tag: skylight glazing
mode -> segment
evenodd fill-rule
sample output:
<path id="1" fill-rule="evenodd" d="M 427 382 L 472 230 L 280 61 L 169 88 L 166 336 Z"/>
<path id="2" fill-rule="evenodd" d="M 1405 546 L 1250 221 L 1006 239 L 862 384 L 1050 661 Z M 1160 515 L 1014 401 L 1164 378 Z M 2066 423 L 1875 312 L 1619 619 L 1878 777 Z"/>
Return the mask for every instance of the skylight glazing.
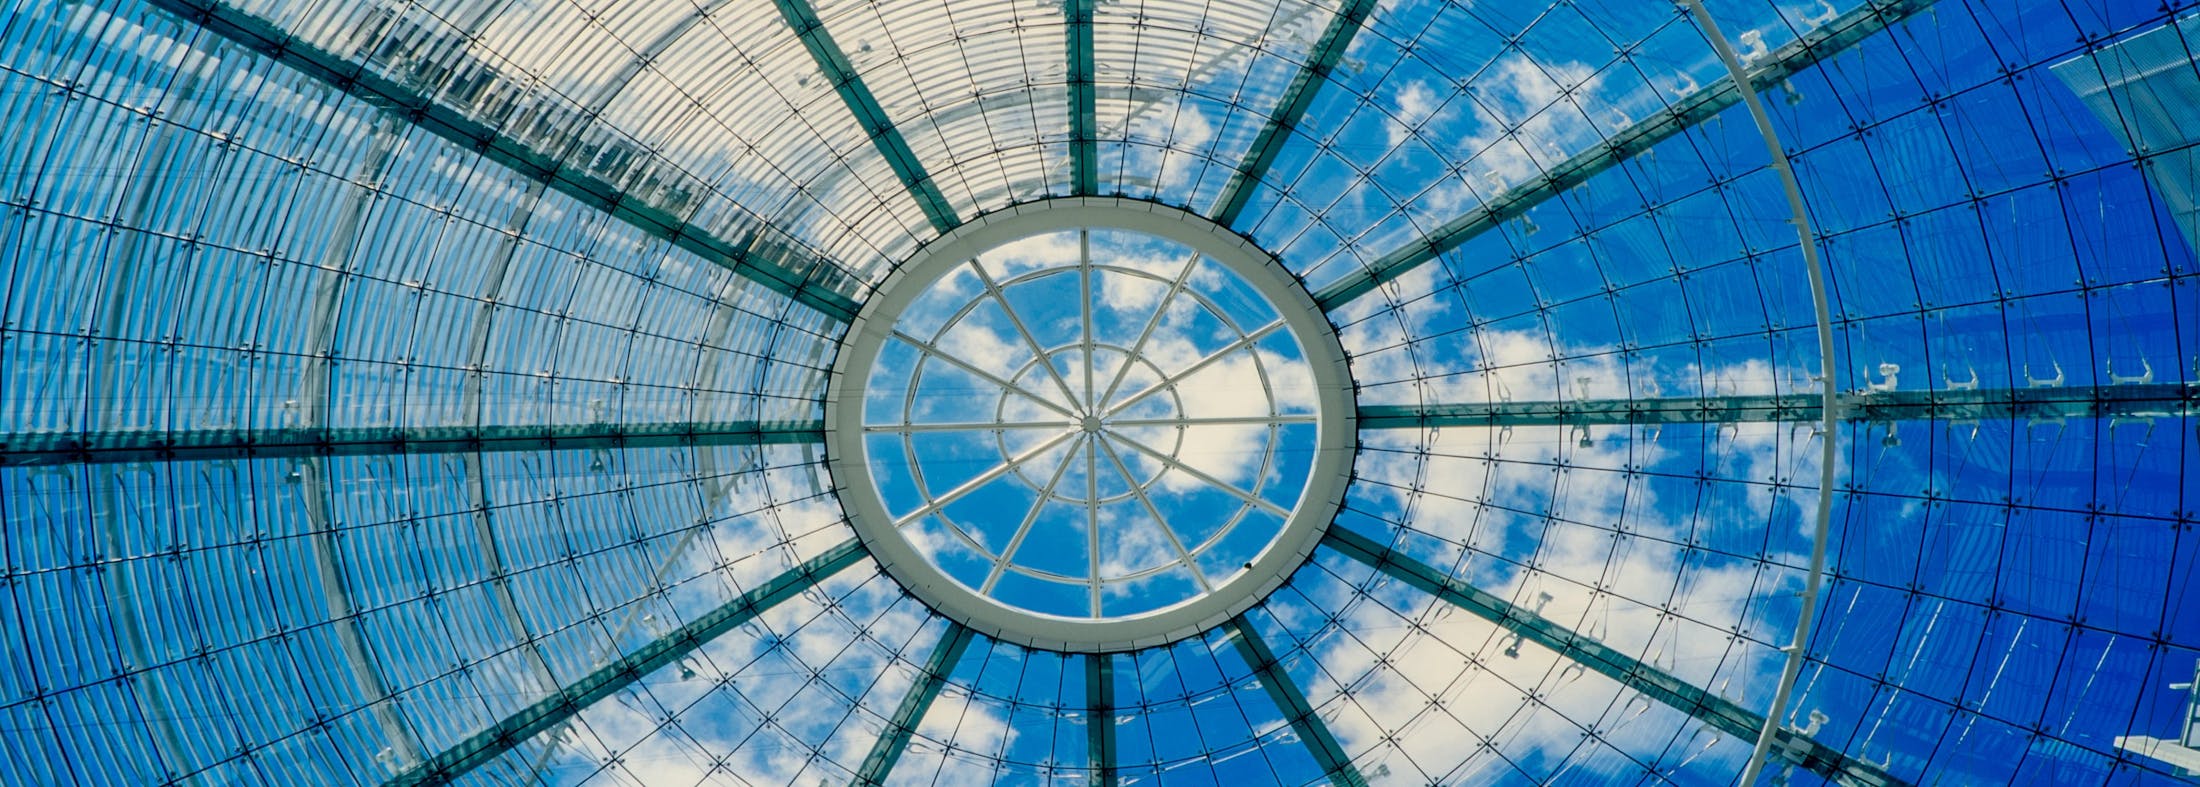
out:
<path id="1" fill-rule="evenodd" d="M 1273 259 L 1194 215 L 1124 200 L 1076 199 L 1042 202 L 968 224 L 896 274 L 853 326 L 834 375 L 842 390 L 832 396 L 833 464 L 858 530 L 891 571 L 935 607 L 992 636 L 1044 647 L 1111 650 L 1154 645 L 1206 630 L 1246 609 L 1305 558 L 1341 496 L 1352 416 L 1343 358 L 1307 296 Z"/>
<path id="2" fill-rule="evenodd" d="M 934 293 L 971 298 L 963 304 L 918 302 L 894 321 L 896 363 L 873 367 L 864 463 L 897 503 L 896 528 L 916 527 L 932 562 L 951 565 L 957 580 L 1017 606 L 1061 616 L 1107 618 L 1135 615 L 1191 599 L 1234 577 L 1262 551 L 1303 496 L 1318 412 L 1304 357 L 1272 309 L 1232 273 L 1179 245 L 1105 229 L 1055 233 L 1028 239 L 1038 250 L 1000 249 L 930 283 Z M 998 390 L 991 413 L 967 411 L 968 391 Z M 1082 302 L 1083 324 L 1051 311 L 1063 301 Z M 999 511 L 1030 510 L 1006 532 Z M 1026 349 L 1000 341 L 1013 325 L 1016 338 L 1041 343 Z M 1105 540 L 1090 554 L 1077 554 L 1089 537 Z M 1008 483 L 1032 494 L 1001 499 Z M 1218 334 L 1221 344 L 1202 346 L 1192 340 Z M 1023 262 L 1036 270 L 1008 275 Z M 1000 462 L 983 468 L 988 452 Z M 1151 315 L 1131 314 L 1151 303 Z"/>
<path id="3" fill-rule="evenodd" d="M 0 757 L 0 783 L 931 784 L 1731 784 L 1750 760 L 1796 637 L 1818 503 L 1831 506 L 1827 571 L 1789 702 L 1770 720 L 1764 784 L 2189 784 L 2200 769 L 2192 684 L 2200 662 L 2193 406 L 2199 330 L 2191 106 L 2200 105 L 2200 10 L 2187 0 L 1704 0 L 1750 78 L 1730 80 L 1699 20 L 1671 2 L 1111 2 L 5 0 L 0 18 Z M 1079 426 L 998 484 L 1036 502 L 1056 470 L 1139 519 L 1135 477 L 1151 498 L 1192 467 L 1278 509 L 1326 505 L 1299 543 L 1243 496 L 1217 496 L 1244 533 L 1285 533 L 1250 568 L 1224 545 L 1140 563 L 1191 579 L 1122 607 L 1051 607 L 995 555 L 997 601 L 1093 626 L 1166 618 L 1172 604 L 1235 599 L 1165 631 L 1055 638 L 988 622 L 945 601 L 863 527 L 862 494 L 917 508 L 1033 445 L 981 429 L 931 446 L 893 430 L 958 413 Z M 1108 337 L 1152 314 L 1046 288 L 1167 292 L 1175 274 L 1217 269 L 1207 241 L 1245 248 L 1286 287 L 1246 299 L 1214 280 L 1171 302 L 1191 347 L 1209 349 L 1297 314 L 1296 348 L 1259 344 L 1264 394 L 1232 398 L 1262 436 L 1202 459 L 1140 423 L 1083 431 L 1082 319 Z M 1212 224 L 1150 264 L 1084 271 L 1083 251 L 1021 268 L 980 231 L 1067 201 Z M 934 258 L 953 295 L 900 327 L 936 346 L 979 326 L 1008 350 L 953 356 L 1003 381 L 938 392 L 952 365 L 869 320 Z M 1820 353 L 1802 246 L 1743 90 L 1762 98 L 1802 190 L 1829 291 L 1833 355 Z M 1296 461 L 1304 405 L 1283 371 L 1336 343 L 1337 385 L 1311 387 L 1344 462 Z M 1204 418 L 1190 376 L 1118 415 Z M 1016 235 L 1032 247 L 1124 238 L 1090 217 Z M 1183 365 L 1155 351 L 1149 368 L 1094 350 L 1093 365 L 1162 380 Z M 836 377 L 873 340 L 888 373 Z M 928 483 L 852 483 L 848 462 Z M 1212 524 L 1155 505 L 1181 535 Z M 875 381 L 893 402 L 851 409 Z"/>

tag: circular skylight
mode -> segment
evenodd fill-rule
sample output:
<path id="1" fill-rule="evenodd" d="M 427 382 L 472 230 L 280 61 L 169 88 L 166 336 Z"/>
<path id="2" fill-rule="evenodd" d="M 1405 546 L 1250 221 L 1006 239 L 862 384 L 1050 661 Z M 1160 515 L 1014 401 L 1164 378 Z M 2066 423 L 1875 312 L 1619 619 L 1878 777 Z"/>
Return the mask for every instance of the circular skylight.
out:
<path id="1" fill-rule="evenodd" d="M 990 635 L 1035 646 L 1100 651 L 1149 646 L 1203 631 L 1254 604 L 1302 562 L 1335 512 L 1349 464 L 1353 416 L 1349 381 L 1337 339 L 1304 290 L 1268 254 L 1192 214 L 1135 201 L 1057 200 L 976 220 L 928 248 L 887 282 L 850 331 L 836 369 L 829 413 L 833 471 L 857 530 L 891 573 L 934 607 Z"/>

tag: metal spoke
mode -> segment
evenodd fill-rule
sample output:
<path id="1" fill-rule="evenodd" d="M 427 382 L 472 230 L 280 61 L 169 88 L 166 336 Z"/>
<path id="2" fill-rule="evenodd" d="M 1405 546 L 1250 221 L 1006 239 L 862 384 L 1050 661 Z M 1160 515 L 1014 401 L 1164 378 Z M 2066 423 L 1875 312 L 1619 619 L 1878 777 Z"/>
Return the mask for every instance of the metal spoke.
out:
<path id="1" fill-rule="evenodd" d="M 1098 190 L 1097 141 L 1097 94 L 1094 78 L 1096 73 L 1093 23 L 1097 0 L 1068 0 L 1063 4 L 1067 20 L 1068 81 L 1070 97 L 1071 152 L 1073 176 L 1073 193 L 1080 196 L 1096 194 Z"/>
<path id="2" fill-rule="evenodd" d="M 1057 488 L 1074 460 L 1075 447 L 1072 447 L 1068 456 L 1063 458 L 1048 481 L 1039 491 L 1037 499 L 1001 553 L 980 589 L 981 595 L 990 595 L 1042 513 L 1049 499 L 1053 497 Z"/>
<path id="3" fill-rule="evenodd" d="M 958 358 L 932 343 L 897 329 L 891 332 L 892 336 L 916 347 L 926 356 L 939 359 L 1007 390 L 1021 395 L 1066 417 L 1079 418 L 1078 414 L 1049 401 L 1038 395 Z"/>
<path id="4" fill-rule="evenodd" d="M 1190 570 L 1198 587 L 1204 592 L 1211 592 L 1213 588 L 1211 583 L 1182 542 L 1174 528 L 1145 492 L 1144 487 L 1138 482 L 1113 446 L 1103 440 L 1098 442 L 1107 452 L 1112 463 L 1160 529 L 1172 551 L 1177 554 L 1178 562 Z"/>
<path id="5" fill-rule="evenodd" d="M 1225 491 L 1252 505 L 1282 517 L 1290 517 L 1288 511 L 1253 494 L 1222 481 L 1127 437 L 1110 429 L 1102 431 L 1168 466 Z"/>
<path id="6" fill-rule="evenodd" d="M 1111 416 L 1157 392 L 1163 390 L 1231 354 L 1249 347 L 1264 339 L 1269 335 L 1285 327 L 1285 322 L 1279 319 L 1257 329 L 1235 340 L 1175 374 L 1168 375 L 1153 385 L 1108 408 L 1104 413 Z"/>
<path id="7" fill-rule="evenodd" d="M 1301 423 L 1317 423 L 1320 417 L 1313 415 L 1259 416 L 1157 419 L 1112 419 L 1107 422 L 1109 426 L 1197 426 L 1220 425 L 1260 425 L 1265 426 Z"/>
<path id="8" fill-rule="evenodd" d="M 933 432 L 1022 430 L 1051 428 L 1066 429 L 1078 426 L 1076 422 L 1058 421 L 1042 421 L 1038 422 L 997 422 L 993 423 L 973 422 L 943 423 L 914 423 L 864 426 L 864 431 L 868 433 L 880 433 L 899 434 Z"/>
<path id="9" fill-rule="evenodd" d="M 1142 328 L 1125 361 L 1119 368 L 1109 384 L 1094 402 L 1095 409 L 1114 395 L 1125 378 L 1134 361 L 1140 358 L 1153 333 L 1162 321 L 1177 295 L 1184 290 L 1201 257 L 1196 253 L 1190 256 L 1161 299 L 1156 309 Z"/>
<path id="10" fill-rule="evenodd" d="M 1624 426 L 1636 424 L 1717 424 L 1755 422 L 1819 422 L 1824 416 L 1820 394 L 1812 393 L 1646 398 L 1621 398 L 1400 405 L 1365 405 L 1358 408 L 1358 426 L 1363 429 L 1410 429 L 1461 426 Z M 2174 418 L 2200 414 L 2200 403 L 2188 398 L 2182 383 L 2129 383 L 2121 385 L 2066 387 L 1872 390 L 1835 395 L 1837 417 L 1845 422 L 1882 423 L 1935 420 L 1953 422 L 2005 419 L 2049 421 L 2100 418 Z"/>
<path id="11" fill-rule="evenodd" d="M 309 427 L 257 430 L 140 430 L 52 433 L 0 433 L 0 466 L 226 460 L 246 458 L 314 458 L 336 456 L 405 455 L 724 445 L 810 444 L 825 439 L 822 422 L 710 421 L 573 425 L 413 427 Z"/>
<path id="12" fill-rule="evenodd" d="M 1086 447 L 1088 550 L 1088 583 L 1090 598 L 1090 615 L 1098 618 L 1101 614 L 1101 565 L 1099 553 L 1096 457 L 1097 444 L 1101 439 L 1099 435 L 1088 433 Z"/>
<path id="13" fill-rule="evenodd" d="M 876 98 L 850 60 L 829 33 L 809 0 L 774 0 L 782 17 L 811 55 L 820 72 L 833 87 L 907 191 L 938 232 L 947 233 L 962 224 L 961 220 L 893 120 Z"/>
<path id="14" fill-rule="evenodd" d="M 1093 787 L 1116 787 L 1120 783 L 1117 768 L 1113 656 L 1109 654 L 1088 654 L 1086 658 L 1087 705 L 1088 711 L 1088 762 L 1095 774 Z"/>
<path id="15" fill-rule="evenodd" d="M 913 522 L 936 512 L 1004 475 L 1034 457 L 1050 449 L 1078 432 L 1066 431 L 1058 435 L 1003 461 L 979 476 L 967 481 L 945 494 L 931 499 L 916 511 L 898 518 L 894 522 L 895 528 L 904 527 Z"/>
<path id="16" fill-rule="evenodd" d="M 953 624 L 928 658 L 923 673 L 905 695 L 863 762 L 853 784 L 862 787 L 876 787 L 885 783 L 892 769 L 905 750 L 916 729 L 948 682 L 950 674 L 961 661 L 974 636 L 973 630 L 959 624 Z"/>
<path id="17" fill-rule="evenodd" d="M 1094 364 L 1094 324 L 1092 304 L 1092 281 L 1093 269 L 1091 259 L 1090 230 L 1079 232 L 1080 242 L 1081 286 L 1080 307 L 1082 318 L 1084 359 L 1085 367 L 1084 383 L 1085 395 L 1083 408 L 1088 414 L 1100 411 L 1100 404 L 1094 397 L 1095 390 L 1094 379 L 1096 372 Z"/>
<path id="18" fill-rule="evenodd" d="M 1349 0 L 1339 10 L 1310 51 L 1304 66 L 1286 89 L 1270 120 L 1256 137 L 1243 160 L 1227 182 L 1212 214 L 1217 223 L 1226 226 L 1234 225 L 1259 183 L 1327 81 L 1327 77 L 1341 59 L 1377 4 L 1374 0 Z"/>
<path id="19" fill-rule="evenodd" d="M 1153 506 L 1153 499 L 1146 497 L 1146 490 L 1131 474 L 1131 466 L 1122 463 L 1122 456 L 1105 440 L 1100 440 L 1100 448 L 1107 448 L 1107 458 L 1115 467 L 1115 473 L 1122 473 L 1123 484 L 1131 484 L 1131 492 L 1146 509 L 1146 514 L 1151 514 L 1155 528 L 1162 528 L 1162 535 L 1168 539 L 1168 551 L 1177 553 L 1177 562 L 1192 570 L 1192 581 L 1203 591 L 1214 591 L 1214 584 L 1208 580 L 1208 573 L 1199 568 L 1199 564 L 1192 560 L 1192 550 L 1186 550 L 1183 539 L 1177 539 L 1177 528 L 1168 522 L 1168 517 L 1162 517 L 1162 510 Z"/>
<path id="20" fill-rule="evenodd" d="M 976 274 L 989 296 L 999 304 L 1015 330 L 1029 349 L 1033 352 L 1037 363 L 1045 369 L 1049 377 L 1054 380 L 1067 401 L 1079 402 L 1071 387 L 1054 366 L 1046 351 L 1038 342 L 1006 297 L 1005 293 L 979 263 L 974 260 L 967 264 Z M 1082 411 L 1090 411 L 1090 405 L 1086 404 L 1076 408 Z"/>

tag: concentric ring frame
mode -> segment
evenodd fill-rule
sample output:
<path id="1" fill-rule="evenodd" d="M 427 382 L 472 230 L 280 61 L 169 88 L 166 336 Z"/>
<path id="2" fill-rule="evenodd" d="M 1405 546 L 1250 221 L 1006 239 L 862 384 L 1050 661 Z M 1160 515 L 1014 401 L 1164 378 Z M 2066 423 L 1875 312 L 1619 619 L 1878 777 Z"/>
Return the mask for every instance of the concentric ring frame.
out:
<path id="1" fill-rule="evenodd" d="M 1119 652 L 1167 644 L 1216 627 L 1265 598 L 1306 561 L 1335 516 L 1347 486 L 1356 441 L 1356 403 L 1346 358 L 1336 333 L 1304 287 L 1275 258 L 1245 238 L 1189 211 L 1156 203 L 1110 197 L 1073 197 L 1033 201 L 974 218 L 919 250 L 868 299 L 841 342 L 826 395 L 827 459 L 835 490 L 857 534 L 881 567 L 932 609 L 994 639 L 1035 648 L 1075 652 Z M 980 254 L 1007 243 L 1048 232 L 1080 229 L 1116 229 L 1142 233 L 1180 243 L 1234 271 L 1274 306 L 1299 343 L 1318 391 L 1317 443 L 1305 490 L 1280 533 L 1245 571 L 1210 592 L 1159 610 L 1125 618 L 1079 619 L 1013 609 L 982 596 L 948 577 L 897 531 L 864 458 L 865 383 L 901 312 L 943 275 Z"/>

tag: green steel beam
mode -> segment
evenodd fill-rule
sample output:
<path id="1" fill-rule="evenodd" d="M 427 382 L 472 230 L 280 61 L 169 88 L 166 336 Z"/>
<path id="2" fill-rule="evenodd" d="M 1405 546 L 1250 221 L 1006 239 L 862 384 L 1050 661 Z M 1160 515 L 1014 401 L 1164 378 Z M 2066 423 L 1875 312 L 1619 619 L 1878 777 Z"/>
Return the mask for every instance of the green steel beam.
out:
<path id="1" fill-rule="evenodd" d="M 866 554 L 859 541 L 849 540 L 702 615 L 675 630 L 599 668 L 566 687 L 466 739 L 391 780 L 390 785 L 444 784 L 565 722 L 585 708 L 620 691 L 653 672 L 679 661 L 709 642 L 854 564 Z"/>
<path id="2" fill-rule="evenodd" d="M 412 123 L 416 126 L 604 212 L 643 231 L 842 322 L 850 322 L 861 307 L 841 290 L 855 286 L 838 267 L 759 229 L 737 243 L 730 242 L 599 177 L 514 138 L 361 63 L 353 62 L 298 38 L 267 21 L 213 0 L 148 0 L 154 6 Z M 787 261 L 800 261 L 800 269 L 788 267 Z"/>
<path id="3" fill-rule="evenodd" d="M 1225 633 L 1254 672 L 1265 690 L 1321 767 L 1334 787 L 1366 787 L 1367 781 L 1352 762 L 1325 722 L 1314 710 L 1305 696 L 1255 629 L 1240 616 L 1223 623 Z"/>
<path id="4" fill-rule="evenodd" d="M 1652 424 L 1716 424 L 1746 422 L 1812 422 L 1823 418 L 1817 394 L 1792 394 L 1665 398 L 1404 405 L 1363 405 L 1358 410 L 1358 424 L 1363 430 L 1460 426 L 1568 426 Z M 2178 383 L 2142 383 L 2093 387 L 2039 387 L 2018 389 L 1894 390 L 1849 393 L 1839 396 L 1839 416 L 1851 422 L 1887 423 L 1932 420 L 1959 422 L 2017 418 L 2043 422 L 2073 419 L 2185 417 L 2200 414 L 2200 390 Z"/>
<path id="5" fill-rule="evenodd" d="M 1762 716 L 1596 640 L 1570 630 L 1533 611 L 1521 608 L 1505 599 L 1442 573 L 1436 568 L 1342 527 L 1329 528 L 1322 543 L 1387 575 L 1426 592 L 1611 679 L 1651 699 L 1688 714 L 1725 733 L 1745 741 L 1755 741 L 1765 723 Z M 1877 765 L 1851 756 L 1785 727 L 1777 734 L 1775 751 L 1788 760 L 1839 784 L 1855 787 L 1887 787 L 1906 784 Z"/>
<path id="6" fill-rule="evenodd" d="M 1093 787 L 1117 787 L 1120 783 L 1118 768 L 1117 731 L 1115 726 L 1116 704 L 1114 697 L 1114 667 L 1112 654 L 1096 653 L 1086 655 L 1086 672 L 1088 720 L 1088 762 L 1094 773 Z"/>
<path id="7" fill-rule="evenodd" d="M 875 787 L 883 784 L 928 710 L 946 684 L 950 673 L 963 656 L 975 633 L 963 625 L 950 623 L 950 629 L 934 649 L 918 681 L 903 698 L 894 715 L 864 760 L 853 784 L 857 787 Z"/>
<path id="8" fill-rule="evenodd" d="M 822 74 L 834 87 L 857 121 L 937 230 L 944 234 L 960 225 L 961 221 L 892 120 L 863 81 L 844 52 L 835 42 L 807 0 L 773 0 L 781 14 L 812 56 Z"/>
<path id="9" fill-rule="evenodd" d="M 1329 312 L 1525 213 L 1652 147 L 1716 116 L 1744 100 L 1731 79 L 1723 78 L 1671 103 L 1667 108 L 1618 132 L 1602 144 L 1555 165 L 1535 179 L 1488 198 L 1479 208 L 1441 225 L 1420 238 L 1377 258 L 1364 270 L 1323 287 L 1315 293 L 1316 303 Z M 1757 90 L 1764 90 L 1851 47 L 1873 35 L 1930 7 L 1935 0 L 1864 0 L 1851 9 L 1759 59 L 1750 70 L 1750 80 Z"/>
<path id="10" fill-rule="evenodd" d="M 99 464 L 230 459 L 637 448 L 684 446 L 812 444 L 823 441 L 822 422 L 719 421 L 561 426 L 518 426 L 379 428 L 296 428 L 265 430 L 208 430 L 173 432 L 146 430 L 81 433 L 34 433 L 0 434 L 0 466 L 74 464 Z"/>
<path id="11" fill-rule="evenodd" d="M 1256 137 L 1243 161 L 1227 182 L 1211 216 L 1216 223 L 1226 227 L 1233 225 L 1247 205 L 1257 186 L 1308 109 L 1377 4 L 1376 0 L 1347 0 L 1310 51 L 1305 65 L 1286 89 L 1273 115 Z"/>
<path id="12" fill-rule="evenodd" d="M 1064 4 L 1067 17 L 1068 85 L 1070 96 L 1071 149 L 1074 195 L 1087 196 L 1097 194 L 1097 102 L 1095 84 L 1094 32 L 1093 28 L 1096 0 L 1067 0 Z"/>

